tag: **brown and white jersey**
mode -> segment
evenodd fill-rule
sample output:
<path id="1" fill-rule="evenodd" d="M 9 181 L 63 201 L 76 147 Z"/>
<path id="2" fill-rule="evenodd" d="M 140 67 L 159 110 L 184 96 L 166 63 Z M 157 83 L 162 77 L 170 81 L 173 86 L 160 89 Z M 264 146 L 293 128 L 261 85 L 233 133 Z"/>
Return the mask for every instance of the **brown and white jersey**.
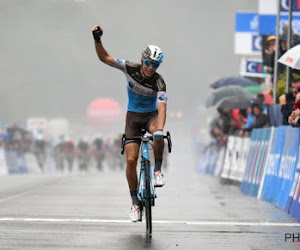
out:
<path id="1" fill-rule="evenodd" d="M 125 74 L 127 82 L 128 102 L 128 111 L 143 113 L 150 112 L 157 110 L 157 103 L 162 102 L 167 102 L 166 85 L 161 75 L 155 72 L 151 78 L 144 78 L 141 73 L 141 64 L 135 64 L 131 62 L 115 58 L 114 67 L 119 69 Z"/>

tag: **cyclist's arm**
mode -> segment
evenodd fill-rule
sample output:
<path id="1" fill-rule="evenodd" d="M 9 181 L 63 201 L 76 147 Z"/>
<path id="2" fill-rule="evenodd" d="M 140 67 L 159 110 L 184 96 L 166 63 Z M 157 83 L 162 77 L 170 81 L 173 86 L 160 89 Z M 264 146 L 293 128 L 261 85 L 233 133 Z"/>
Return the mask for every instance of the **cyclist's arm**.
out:
<path id="1" fill-rule="evenodd" d="M 108 54 L 108 53 L 103 46 L 101 40 L 99 42 L 95 42 L 95 46 L 96 52 L 100 60 L 104 63 L 110 66 L 112 66 L 114 65 L 115 57 L 112 56 Z"/>
<path id="2" fill-rule="evenodd" d="M 157 126 L 157 130 L 163 130 L 164 128 L 165 123 L 166 119 L 166 115 L 167 105 L 165 102 L 160 102 L 157 104 L 158 110 L 158 117 Z"/>
<path id="3" fill-rule="evenodd" d="M 157 129 L 162 130 L 164 129 L 164 127 L 166 119 L 167 101 L 166 86 L 166 85 L 162 77 L 160 75 L 157 81 L 158 92 L 157 93 L 157 100 L 158 116 Z"/>

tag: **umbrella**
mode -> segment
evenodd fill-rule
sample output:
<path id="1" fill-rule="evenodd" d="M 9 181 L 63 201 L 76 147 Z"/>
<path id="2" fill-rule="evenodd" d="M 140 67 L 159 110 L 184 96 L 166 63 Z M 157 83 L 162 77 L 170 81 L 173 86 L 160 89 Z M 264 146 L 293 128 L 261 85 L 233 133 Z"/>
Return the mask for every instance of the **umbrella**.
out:
<path id="1" fill-rule="evenodd" d="M 222 78 L 211 84 L 210 87 L 214 88 L 215 89 L 226 86 L 234 85 L 243 86 L 241 87 L 251 86 L 255 86 L 259 85 L 255 82 L 246 78 L 238 77 L 229 77 L 225 78 Z"/>
<path id="2" fill-rule="evenodd" d="M 265 89 L 259 86 L 248 86 L 244 88 L 250 93 L 254 95 L 264 90 Z"/>
<path id="3" fill-rule="evenodd" d="M 234 109 L 245 109 L 251 106 L 253 100 L 254 99 L 247 96 L 241 95 L 240 96 L 228 97 L 223 99 L 218 106 L 218 108 L 227 110 Z"/>
<path id="4" fill-rule="evenodd" d="M 293 47 L 283 54 L 277 61 L 283 64 L 292 68 L 300 70 L 300 44 Z"/>
<path id="5" fill-rule="evenodd" d="M 227 97 L 239 96 L 242 95 L 247 97 L 252 98 L 252 95 L 246 90 L 243 87 L 239 86 L 228 86 L 226 87 L 222 87 L 215 90 L 213 92 L 208 98 L 206 101 L 206 106 L 208 107 L 216 105 L 218 102 Z"/>

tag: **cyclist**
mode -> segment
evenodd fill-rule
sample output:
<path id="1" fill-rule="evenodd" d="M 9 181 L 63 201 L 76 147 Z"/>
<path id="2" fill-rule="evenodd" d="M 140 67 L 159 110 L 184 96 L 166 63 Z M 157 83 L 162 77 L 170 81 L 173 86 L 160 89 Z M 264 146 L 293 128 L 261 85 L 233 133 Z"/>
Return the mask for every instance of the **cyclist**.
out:
<path id="1" fill-rule="evenodd" d="M 166 85 L 162 76 L 155 72 L 163 60 L 164 55 L 162 51 L 159 47 L 152 45 L 147 46 L 142 52 L 141 64 L 137 64 L 127 61 L 118 59 L 108 54 L 102 44 L 101 39 L 104 30 L 99 26 L 93 26 L 92 31 L 95 42 L 95 46 L 96 52 L 100 60 L 104 63 L 120 70 L 125 74 L 127 82 L 128 101 L 125 131 L 126 136 L 137 136 L 141 135 L 141 129 L 145 129 L 153 135 L 154 139 L 154 154 L 155 158 L 154 177 L 154 185 L 160 187 L 165 184 L 165 180 L 161 172 L 162 159 L 164 146 L 163 131 L 166 119 L 167 96 L 166 95 Z M 141 220 L 140 207 L 140 202 L 137 196 L 137 173 L 136 169 L 139 152 L 139 148 L 141 141 L 136 140 L 132 141 L 127 141 L 125 147 L 127 165 L 126 170 L 126 175 L 132 200 L 132 204 L 130 216 L 131 221 L 135 222 Z"/>
<path id="2" fill-rule="evenodd" d="M 102 171 L 103 169 L 103 162 L 105 153 L 104 152 L 104 142 L 102 136 L 103 135 L 97 135 L 93 141 L 92 146 L 92 151 L 94 158 L 96 162 L 96 166 L 98 171 Z"/>

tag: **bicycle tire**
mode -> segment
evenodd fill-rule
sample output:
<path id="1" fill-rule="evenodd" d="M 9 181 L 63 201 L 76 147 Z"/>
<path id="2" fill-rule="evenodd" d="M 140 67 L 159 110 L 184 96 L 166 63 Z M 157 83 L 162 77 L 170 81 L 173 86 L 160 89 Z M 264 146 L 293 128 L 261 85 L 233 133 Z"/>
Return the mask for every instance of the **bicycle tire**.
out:
<path id="1" fill-rule="evenodd" d="M 146 213 L 146 230 L 147 234 L 151 235 L 152 233 L 152 214 L 151 207 L 152 209 L 151 194 L 150 175 L 149 168 L 150 168 L 149 163 L 149 161 L 145 161 L 145 170 L 146 194 L 145 215 Z"/>

